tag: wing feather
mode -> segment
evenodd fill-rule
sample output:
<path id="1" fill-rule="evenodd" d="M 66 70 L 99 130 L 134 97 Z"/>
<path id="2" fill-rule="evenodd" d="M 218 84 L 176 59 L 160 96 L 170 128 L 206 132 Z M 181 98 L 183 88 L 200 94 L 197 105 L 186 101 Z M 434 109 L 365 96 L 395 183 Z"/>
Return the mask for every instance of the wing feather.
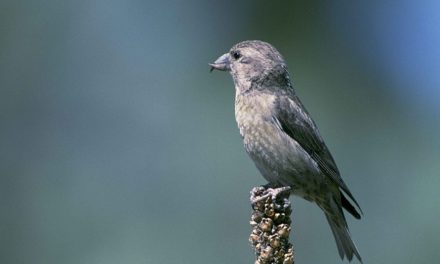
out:
<path id="1" fill-rule="evenodd" d="M 337 184 L 344 193 L 346 193 L 359 209 L 362 212 L 361 208 L 340 176 L 340 174 L 335 162 L 331 154 L 320 135 L 316 125 L 296 95 L 284 95 L 278 97 L 276 108 L 276 118 L 279 121 L 284 132 L 297 142 L 316 161 L 320 168 L 331 180 Z"/>

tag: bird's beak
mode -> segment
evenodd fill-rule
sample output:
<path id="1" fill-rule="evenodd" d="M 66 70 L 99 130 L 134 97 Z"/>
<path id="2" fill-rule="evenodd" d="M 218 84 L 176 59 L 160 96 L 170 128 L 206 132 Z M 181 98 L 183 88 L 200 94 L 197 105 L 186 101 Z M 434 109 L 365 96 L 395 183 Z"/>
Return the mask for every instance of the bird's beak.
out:
<path id="1" fill-rule="evenodd" d="M 227 53 L 225 53 L 217 59 L 214 63 L 210 63 L 211 69 L 211 73 L 214 69 L 222 71 L 229 71 L 230 69 L 230 65 L 229 54 Z"/>

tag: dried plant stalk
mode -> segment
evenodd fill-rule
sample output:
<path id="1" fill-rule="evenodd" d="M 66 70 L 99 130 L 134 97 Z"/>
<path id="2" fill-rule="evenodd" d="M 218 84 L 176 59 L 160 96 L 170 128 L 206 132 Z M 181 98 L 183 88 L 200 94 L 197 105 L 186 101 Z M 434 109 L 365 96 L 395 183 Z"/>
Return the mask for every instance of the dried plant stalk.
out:
<path id="1" fill-rule="evenodd" d="M 290 188 L 286 187 L 275 189 L 264 187 L 254 187 L 251 192 L 251 200 L 253 212 L 250 223 L 253 229 L 249 239 L 255 251 L 256 257 L 255 264 L 293 264 L 293 247 L 289 240 L 289 236 L 291 228 L 291 222 L 290 215 L 292 211 L 289 199 Z"/>

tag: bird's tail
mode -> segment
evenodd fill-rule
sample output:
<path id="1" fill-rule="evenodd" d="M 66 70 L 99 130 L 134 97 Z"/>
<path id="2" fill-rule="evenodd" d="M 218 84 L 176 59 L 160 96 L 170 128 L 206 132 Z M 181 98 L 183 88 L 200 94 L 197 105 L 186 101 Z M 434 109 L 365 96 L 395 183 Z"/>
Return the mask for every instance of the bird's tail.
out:
<path id="1" fill-rule="evenodd" d="M 325 213 L 327 219 L 330 226 L 336 242 L 340 257 L 344 259 L 345 255 L 350 262 L 353 258 L 354 254 L 361 263 L 362 263 L 361 257 L 356 247 L 356 246 L 351 238 L 346 221 L 343 215 L 336 218 L 340 221 L 335 221 L 331 214 Z M 340 211 L 342 215 L 343 214 L 341 209 Z"/>

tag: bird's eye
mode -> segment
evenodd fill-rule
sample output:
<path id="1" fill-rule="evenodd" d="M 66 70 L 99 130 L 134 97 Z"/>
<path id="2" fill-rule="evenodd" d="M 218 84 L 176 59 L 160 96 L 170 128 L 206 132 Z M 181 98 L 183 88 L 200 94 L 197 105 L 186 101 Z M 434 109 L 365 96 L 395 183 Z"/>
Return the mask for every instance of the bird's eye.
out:
<path id="1" fill-rule="evenodd" d="M 236 60 L 240 58 L 241 56 L 240 52 L 238 51 L 234 51 L 232 54 L 233 58 Z"/>

